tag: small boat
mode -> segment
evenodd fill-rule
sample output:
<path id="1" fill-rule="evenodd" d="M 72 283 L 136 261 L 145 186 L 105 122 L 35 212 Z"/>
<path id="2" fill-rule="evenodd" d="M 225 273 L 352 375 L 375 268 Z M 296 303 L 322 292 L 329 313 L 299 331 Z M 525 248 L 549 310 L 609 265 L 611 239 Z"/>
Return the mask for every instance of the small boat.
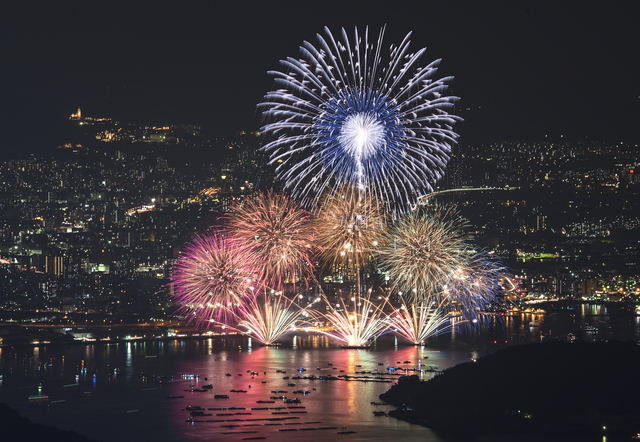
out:
<path id="1" fill-rule="evenodd" d="M 226 373 L 225 376 L 229 376 L 229 377 L 233 375 L 230 373 Z"/>
<path id="2" fill-rule="evenodd" d="M 228 395 L 224 394 L 215 394 L 214 397 L 216 399 L 228 399 L 229 397 Z"/>
<path id="3" fill-rule="evenodd" d="M 213 385 L 211 384 L 205 384 L 207 385 L 203 385 L 202 388 L 205 389 L 212 389 L 213 387 Z"/>
<path id="4" fill-rule="evenodd" d="M 184 398 L 184 396 L 182 395 L 177 396 L 171 395 L 166 398 L 171 399 L 175 399 Z"/>
<path id="5" fill-rule="evenodd" d="M 200 406 L 188 406 L 184 409 L 187 411 L 203 411 L 206 409 Z"/>

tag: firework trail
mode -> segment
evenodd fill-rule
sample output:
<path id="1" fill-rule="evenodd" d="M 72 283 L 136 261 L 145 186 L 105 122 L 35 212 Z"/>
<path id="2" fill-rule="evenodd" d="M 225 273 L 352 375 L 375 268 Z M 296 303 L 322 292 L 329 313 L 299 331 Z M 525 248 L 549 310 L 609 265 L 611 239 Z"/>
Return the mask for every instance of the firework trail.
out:
<path id="1" fill-rule="evenodd" d="M 327 311 L 315 310 L 317 320 L 327 323 L 330 330 L 319 332 L 334 338 L 341 342 L 346 346 L 353 347 L 365 347 L 370 345 L 372 340 L 388 331 L 388 324 L 382 307 L 377 306 L 370 300 L 371 294 L 371 288 L 364 297 L 352 296 L 346 301 L 341 297 L 333 306 L 325 294 L 321 297 L 329 308 Z"/>
<path id="2" fill-rule="evenodd" d="M 402 304 L 399 308 L 395 308 L 388 316 L 386 320 L 390 329 L 394 331 L 402 337 L 416 345 L 423 344 L 426 339 L 446 333 L 455 329 L 455 323 L 451 322 L 448 314 L 445 308 L 445 299 L 438 304 L 434 301 L 425 299 L 406 304 L 402 299 Z"/>
<path id="3" fill-rule="evenodd" d="M 295 328 L 295 322 L 304 315 L 304 311 L 282 295 L 266 296 L 254 299 L 250 301 L 241 307 L 238 313 L 238 326 L 234 327 L 239 331 L 243 328 L 254 338 L 266 345 L 272 345 L 276 344 L 278 339 Z"/>
<path id="4" fill-rule="evenodd" d="M 174 267 L 171 285 L 174 289 L 173 299 L 178 306 L 178 313 L 184 315 L 189 323 L 193 323 L 198 327 L 206 323 L 207 328 L 212 321 L 229 317 L 229 313 L 255 296 L 260 285 L 253 267 L 237 253 L 236 242 L 223 234 L 209 233 L 196 236 L 192 243 L 186 246 Z"/>
<path id="5" fill-rule="evenodd" d="M 383 60 L 384 27 L 370 42 L 368 27 L 362 39 L 357 28 L 351 42 L 343 28 L 339 40 L 325 27 L 324 37 L 318 33 L 316 46 L 306 41 L 301 45 L 301 59 L 290 58 L 281 61 L 282 71 L 269 72 L 275 79 L 275 89 L 266 94 L 260 106 L 266 121 L 263 131 L 274 140 L 262 147 L 270 156 L 270 164 L 277 164 L 276 172 L 296 198 L 301 198 L 306 206 L 316 207 L 316 197 L 328 187 L 349 185 L 360 196 L 378 201 L 388 210 L 397 213 L 406 212 L 415 202 L 416 196 L 433 190 L 433 184 L 442 177 L 452 148 L 458 137 L 452 127 L 461 118 L 448 114 L 459 98 L 445 95 L 451 77 L 435 78 L 440 59 L 420 67 L 419 61 L 425 51 L 424 47 L 415 53 L 409 52 L 410 32 L 398 46 L 391 46 L 388 61 Z"/>
<path id="6" fill-rule="evenodd" d="M 378 238 L 382 233 L 385 223 L 383 215 L 379 212 L 378 207 L 368 199 L 350 198 L 350 189 L 339 189 L 325 193 L 322 199 L 323 210 L 319 212 L 318 216 L 315 221 L 315 226 L 317 233 L 317 245 L 320 250 L 319 257 L 327 264 L 340 264 L 344 268 L 349 267 L 359 269 L 368 261 L 375 251 L 378 245 Z"/>
<path id="7" fill-rule="evenodd" d="M 313 254 L 314 230 L 308 213 L 300 208 L 298 204 L 285 195 L 279 195 L 269 191 L 246 199 L 243 203 L 233 206 L 228 225 L 230 231 L 239 244 L 238 252 L 246 262 L 250 262 L 257 272 L 260 278 L 268 287 L 280 290 L 286 281 L 295 282 L 299 277 L 306 280 L 313 274 L 312 258 Z"/>
<path id="8" fill-rule="evenodd" d="M 451 278 L 452 273 L 464 264 L 466 256 L 464 252 L 467 248 L 462 230 L 467 224 L 455 209 L 439 205 L 431 205 L 405 216 L 387 229 L 381 241 L 379 258 L 381 266 L 389 275 L 392 282 L 392 289 L 402 292 L 408 299 L 430 297 L 442 290 L 442 285 Z"/>

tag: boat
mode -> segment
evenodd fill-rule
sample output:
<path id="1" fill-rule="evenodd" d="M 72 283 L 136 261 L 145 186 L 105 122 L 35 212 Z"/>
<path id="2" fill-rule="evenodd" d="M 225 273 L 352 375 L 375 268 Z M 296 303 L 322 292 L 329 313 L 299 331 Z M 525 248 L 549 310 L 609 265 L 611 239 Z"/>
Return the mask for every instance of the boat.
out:
<path id="1" fill-rule="evenodd" d="M 598 328 L 592 325 L 587 324 L 580 326 L 580 328 L 581 331 L 590 332 L 597 332 L 598 330 Z"/>
<path id="2" fill-rule="evenodd" d="M 206 409 L 200 406 L 188 406 L 184 409 L 187 411 L 203 411 Z"/>
<path id="3" fill-rule="evenodd" d="M 213 387 L 213 385 L 211 384 L 205 384 L 207 385 L 203 385 L 202 388 L 205 389 L 212 389 Z"/>
<path id="4" fill-rule="evenodd" d="M 214 397 L 216 399 L 228 399 L 229 397 L 228 395 L 224 394 L 215 394 Z"/>
<path id="5" fill-rule="evenodd" d="M 170 399 L 175 399 L 184 398 L 184 396 L 182 395 L 177 396 L 171 395 L 166 397 Z"/>

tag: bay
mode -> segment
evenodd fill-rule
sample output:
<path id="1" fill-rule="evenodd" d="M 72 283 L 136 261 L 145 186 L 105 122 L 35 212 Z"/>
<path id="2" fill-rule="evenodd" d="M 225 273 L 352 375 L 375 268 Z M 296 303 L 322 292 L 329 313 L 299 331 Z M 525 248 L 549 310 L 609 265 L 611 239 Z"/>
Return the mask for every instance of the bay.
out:
<path id="1" fill-rule="evenodd" d="M 439 371 L 484 355 L 491 338 L 482 332 L 454 333 L 429 340 L 426 346 L 407 345 L 390 334 L 379 338 L 370 350 L 342 349 L 338 343 L 326 337 L 302 332 L 286 334 L 281 347 L 264 347 L 244 336 L 232 336 L 58 346 L 0 347 L 0 400 L 35 422 L 77 432 L 96 440 L 119 442 L 152 440 L 169 441 L 196 440 L 240 440 L 257 437 L 283 441 L 304 440 L 312 442 L 337 438 L 358 440 L 451 441 L 457 438 L 438 434 L 430 429 L 384 416 L 376 416 L 373 412 L 388 412 L 393 406 L 371 404 L 402 375 L 418 374 L 424 381 L 438 375 L 433 372 L 420 372 L 425 369 Z M 639 339 L 640 319 L 625 308 L 566 304 L 552 309 L 548 307 L 545 315 L 520 314 L 507 318 L 503 335 L 508 345 L 538 342 L 548 339 L 565 339 L 570 332 L 579 339 Z M 199 406 L 207 416 L 191 416 L 187 406 Z M 271 396 L 298 398 L 301 402 L 290 404 Z M 36 401 L 27 399 L 36 394 L 48 395 L 48 400 Z M 585 325 L 596 324 L 597 330 L 585 331 Z M 205 392 L 191 391 L 209 384 Z M 515 440 L 542 440 L 523 436 Z M 340 380 L 319 380 L 330 375 Z M 215 399 L 216 395 L 229 395 L 228 399 Z"/>

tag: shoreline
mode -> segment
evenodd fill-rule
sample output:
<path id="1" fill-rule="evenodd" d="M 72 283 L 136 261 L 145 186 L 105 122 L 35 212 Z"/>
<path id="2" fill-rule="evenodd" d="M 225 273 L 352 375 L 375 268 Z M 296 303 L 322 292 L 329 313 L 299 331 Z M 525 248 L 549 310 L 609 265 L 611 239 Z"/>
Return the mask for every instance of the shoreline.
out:
<path id="1" fill-rule="evenodd" d="M 633 341 L 613 341 L 593 343 L 556 343 L 534 344 L 511 347 L 487 356 L 449 368 L 440 375 L 428 381 L 422 381 L 416 376 L 404 376 L 379 398 L 398 408 L 389 412 L 390 416 L 449 435 L 562 434 L 573 435 L 614 434 L 632 437 L 640 431 L 640 405 L 635 400 L 640 389 L 635 383 L 640 359 L 640 345 Z M 519 386 L 536 385 L 527 395 L 519 394 Z"/>

